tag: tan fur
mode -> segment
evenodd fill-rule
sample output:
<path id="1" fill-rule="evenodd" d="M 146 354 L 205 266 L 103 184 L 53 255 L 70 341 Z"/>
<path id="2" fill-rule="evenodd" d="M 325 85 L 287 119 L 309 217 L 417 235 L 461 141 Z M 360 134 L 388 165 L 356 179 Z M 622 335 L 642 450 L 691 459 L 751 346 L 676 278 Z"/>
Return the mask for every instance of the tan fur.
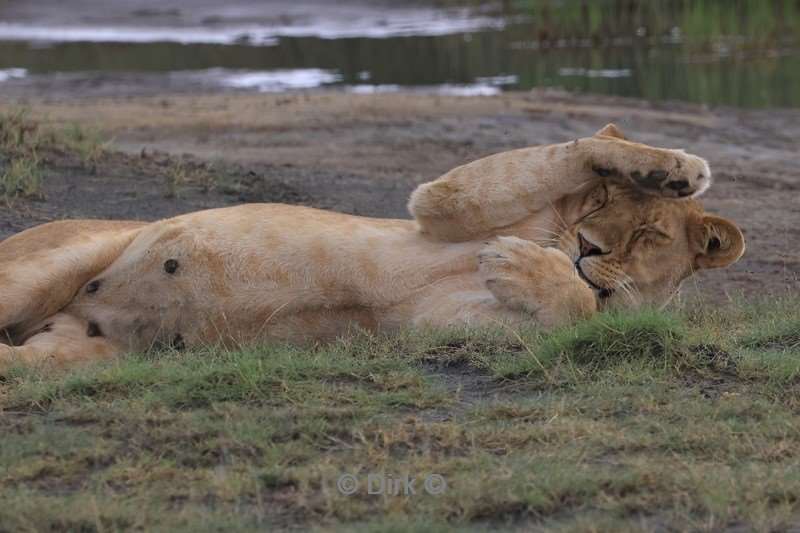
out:
<path id="1" fill-rule="evenodd" d="M 441 240 L 462 241 L 484 237 L 548 208 L 556 201 L 579 192 L 597 181 L 598 172 L 607 173 L 609 178 L 619 183 L 633 182 L 639 190 L 663 197 L 686 197 L 700 195 L 711 184 L 711 173 L 705 160 L 678 150 L 658 149 L 625 140 L 617 127 L 609 125 L 592 137 L 555 145 L 526 148 L 499 153 L 456 168 L 431 183 L 423 184 L 414 191 L 409 202 L 409 210 L 419 223 L 421 231 Z M 686 183 L 684 188 L 671 187 Z"/>
<path id="2" fill-rule="evenodd" d="M 255 204 L 198 212 L 150 224 L 67 221 L 36 227 L 0 243 L 0 330 L 7 331 L 7 346 L 0 345 L 0 364 L 51 362 L 65 364 L 160 346 L 236 345 L 272 339 L 301 341 L 332 339 L 356 327 L 379 332 L 412 326 L 535 322 L 547 328 L 589 315 L 602 306 L 665 301 L 694 269 L 720 267 L 737 260 L 745 246 L 740 232 L 731 222 L 704 214 L 698 202 L 658 197 L 649 183 L 625 178 L 630 169 L 659 170 L 673 180 L 686 176 L 674 171 L 700 165 L 698 157 L 641 146 L 618 138 L 621 133 L 606 128 L 603 135 L 572 144 L 500 154 L 455 170 L 417 192 L 411 202 L 418 221 L 372 219 L 285 205 Z M 603 178 L 585 168 L 604 164 L 616 171 Z M 589 242 L 603 253 L 581 258 L 580 248 Z M 548 169 L 547 157 L 555 167 L 542 177 L 519 169 Z"/>
<path id="3" fill-rule="evenodd" d="M 55 313 L 26 332 L 24 345 L 13 347 L 0 344 L 0 370 L 5 365 L 21 364 L 30 365 L 49 365 L 64 367 L 78 363 L 114 358 L 121 352 L 121 346 L 105 337 L 87 337 L 88 321 L 65 313 Z"/>
<path id="4" fill-rule="evenodd" d="M 24 330 L 67 305 L 86 280 L 108 266 L 134 238 L 138 229 L 147 224 L 139 222 L 98 221 L 84 221 L 76 220 L 56 222 L 36 227 L 11 237 L 0 244 L 0 329 Z"/>

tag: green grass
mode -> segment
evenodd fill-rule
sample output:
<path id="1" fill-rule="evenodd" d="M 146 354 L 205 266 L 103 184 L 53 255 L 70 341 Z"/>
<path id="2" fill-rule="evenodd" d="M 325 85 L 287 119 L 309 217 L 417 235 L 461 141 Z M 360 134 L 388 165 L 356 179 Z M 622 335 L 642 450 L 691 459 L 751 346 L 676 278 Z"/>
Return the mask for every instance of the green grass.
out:
<path id="1" fill-rule="evenodd" d="M 165 198 L 180 198 L 181 190 L 189 184 L 198 187 L 201 192 L 206 193 L 221 186 L 225 190 L 232 192 L 231 184 L 224 185 L 225 176 L 224 172 L 217 172 L 214 163 L 198 162 L 181 158 L 171 158 L 165 162 L 164 174 Z"/>
<path id="2" fill-rule="evenodd" d="M 179 196 L 180 188 L 188 181 L 187 170 L 183 160 L 178 160 L 166 169 L 165 176 L 164 178 L 166 191 L 164 196 L 167 198 L 176 198 Z"/>
<path id="3" fill-rule="evenodd" d="M 307 529 L 330 531 L 448 531 L 537 528 L 555 531 L 725 530 L 783 530 L 796 523 L 800 488 L 800 402 L 798 398 L 800 302 L 788 300 L 720 309 L 696 308 L 678 311 L 604 314 L 581 324 L 549 333 L 534 331 L 432 331 L 383 336 L 360 335 L 325 346 L 302 348 L 274 345 L 229 352 L 209 349 L 185 353 L 152 353 L 62 373 L 15 368 L 0 386 L 0 531 L 101 530 L 193 531 Z M 415 493 L 369 494 L 368 478 L 415 479 Z M 448 487 L 440 494 L 428 494 L 423 481 L 433 473 L 442 476 Z M 355 494 L 345 495 L 336 486 L 341 474 L 353 474 L 358 484 Z"/>
<path id="4" fill-rule="evenodd" d="M 73 153 L 77 156 L 84 167 L 91 169 L 95 172 L 97 164 L 103 155 L 108 149 L 113 142 L 106 139 L 99 130 L 91 128 L 85 128 L 75 124 L 70 124 L 50 138 L 56 144 L 60 144 L 67 150 Z"/>
<path id="5" fill-rule="evenodd" d="M 61 128 L 45 127 L 29 118 L 27 110 L 21 108 L 0 114 L 0 197 L 7 205 L 20 198 L 43 200 L 42 187 L 46 160 L 65 157 L 77 159 L 80 165 L 94 170 L 98 161 L 106 151 L 110 143 L 103 140 L 99 132 L 83 128 L 73 124 Z"/>
<path id="6" fill-rule="evenodd" d="M 27 120 L 25 111 L 18 110 L 0 116 L 0 196 L 8 203 L 17 197 L 36 198 L 40 194 L 42 174 L 40 156 L 40 133 L 37 125 Z"/>

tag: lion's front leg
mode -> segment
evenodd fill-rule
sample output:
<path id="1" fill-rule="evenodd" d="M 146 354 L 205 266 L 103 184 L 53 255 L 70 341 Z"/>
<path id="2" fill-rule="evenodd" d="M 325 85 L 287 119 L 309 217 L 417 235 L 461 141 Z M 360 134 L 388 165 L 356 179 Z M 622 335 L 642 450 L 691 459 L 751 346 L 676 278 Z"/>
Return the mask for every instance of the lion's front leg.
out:
<path id="1" fill-rule="evenodd" d="M 486 246 L 479 254 L 480 271 L 487 287 L 499 302 L 509 309 L 533 315 L 537 323 L 547 328 L 553 327 L 591 316 L 598 309 L 595 294 L 580 278 L 571 260 L 560 250 L 553 248 L 544 248 L 532 242 L 513 237 L 500 237 Z"/>
<path id="2" fill-rule="evenodd" d="M 420 185 L 412 194 L 408 208 L 416 220 L 422 233 L 438 240 L 456 242 L 485 238 L 553 205 L 563 198 L 585 194 L 606 179 L 632 186 L 648 194 L 672 198 L 697 196 L 707 189 L 711 182 L 710 170 L 705 160 L 680 150 L 662 149 L 628 141 L 615 126 L 609 125 L 593 136 L 555 145 L 531 147 L 499 153 L 472 162 L 452 170 L 432 182 Z"/>

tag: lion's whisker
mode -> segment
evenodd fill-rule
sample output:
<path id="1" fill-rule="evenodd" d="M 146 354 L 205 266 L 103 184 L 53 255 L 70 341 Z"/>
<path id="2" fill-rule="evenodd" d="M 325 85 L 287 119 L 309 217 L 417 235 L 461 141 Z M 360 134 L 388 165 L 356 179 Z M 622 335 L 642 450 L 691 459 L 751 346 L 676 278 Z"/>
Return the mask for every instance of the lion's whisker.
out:
<path id="1" fill-rule="evenodd" d="M 557 218 L 558 220 L 555 222 L 559 222 L 563 225 L 561 225 L 561 229 L 563 230 L 569 227 L 569 225 L 560 213 L 553 204 L 551 200 L 548 203 L 553 212 Z"/>

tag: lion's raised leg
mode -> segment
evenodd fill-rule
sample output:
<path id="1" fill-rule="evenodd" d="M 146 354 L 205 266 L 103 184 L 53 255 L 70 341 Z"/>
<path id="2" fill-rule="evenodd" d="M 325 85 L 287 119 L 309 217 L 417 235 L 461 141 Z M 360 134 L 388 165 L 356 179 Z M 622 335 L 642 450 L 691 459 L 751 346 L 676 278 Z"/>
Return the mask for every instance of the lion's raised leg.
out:
<path id="1" fill-rule="evenodd" d="M 95 327 L 86 321 L 65 313 L 58 313 L 37 324 L 24 334 L 24 342 L 18 346 L 8 346 L 0 343 L 0 372 L 17 364 L 26 366 L 47 365 L 63 367 L 78 363 L 110 359 L 122 352 L 121 348 L 104 337 L 98 335 Z"/>
<path id="2" fill-rule="evenodd" d="M 419 224 L 422 232 L 438 240 L 456 242 L 489 237 L 497 229 L 509 226 L 549 207 L 568 196 L 587 192 L 606 179 L 635 187 L 647 193 L 672 198 L 695 196 L 702 193 L 711 183 L 708 164 L 702 159 L 679 150 L 662 149 L 627 141 L 615 127 L 607 126 L 592 137 L 560 144 L 519 149 L 492 155 L 454 169 L 432 182 L 421 185 L 413 192 L 408 209 Z"/>
<path id="3" fill-rule="evenodd" d="M 531 315 L 536 323 L 546 328 L 554 327 L 580 319 L 587 318 L 597 311 L 597 300 L 594 292 L 579 276 L 570 259 L 560 250 L 553 248 L 544 248 L 532 242 L 513 237 L 500 237 L 488 245 L 479 254 L 480 271 L 484 278 L 486 286 L 500 303 L 509 309 Z"/>

